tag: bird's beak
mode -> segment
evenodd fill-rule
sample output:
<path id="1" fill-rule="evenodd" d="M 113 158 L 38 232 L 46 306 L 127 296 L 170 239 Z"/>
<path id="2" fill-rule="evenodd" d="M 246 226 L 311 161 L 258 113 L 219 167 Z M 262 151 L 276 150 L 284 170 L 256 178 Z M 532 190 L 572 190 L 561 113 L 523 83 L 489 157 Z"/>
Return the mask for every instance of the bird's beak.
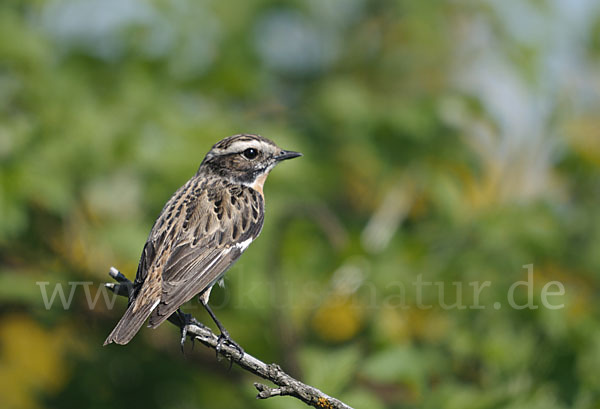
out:
<path id="1" fill-rule="evenodd" d="M 303 156 L 302 153 L 291 151 L 282 150 L 279 154 L 280 155 L 275 156 L 275 160 L 279 162 L 280 161 L 281 161 L 298 157 Z"/>

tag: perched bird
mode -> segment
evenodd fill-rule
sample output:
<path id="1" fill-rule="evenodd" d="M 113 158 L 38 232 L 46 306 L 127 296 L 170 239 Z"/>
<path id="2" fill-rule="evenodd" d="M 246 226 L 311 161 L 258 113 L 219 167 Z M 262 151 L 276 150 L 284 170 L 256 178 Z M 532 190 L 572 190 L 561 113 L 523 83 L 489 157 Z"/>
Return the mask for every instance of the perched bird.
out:
<path id="1" fill-rule="evenodd" d="M 240 134 L 225 138 L 213 146 L 202 162 L 196 174 L 175 193 L 163 208 L 150 233 L 142 253 L 126 312 L 106 340 L 104 346 L 110 343 L 125 344 L 129 342 L 149 316 L 149 327 L 155 328 L 179 309 L 181 305 L 199 294 L 200 300 L 221 331 L 220 341 L 228 341 L 237 346 L 212 311 L 208 304 L 211 289 L 261 232 L 264 219 L 264 203 L 263 186 L 270 171 L 281 161 L 301 156 L 298 152 L 283 150 L 270 140 L 257 135 Z"/>

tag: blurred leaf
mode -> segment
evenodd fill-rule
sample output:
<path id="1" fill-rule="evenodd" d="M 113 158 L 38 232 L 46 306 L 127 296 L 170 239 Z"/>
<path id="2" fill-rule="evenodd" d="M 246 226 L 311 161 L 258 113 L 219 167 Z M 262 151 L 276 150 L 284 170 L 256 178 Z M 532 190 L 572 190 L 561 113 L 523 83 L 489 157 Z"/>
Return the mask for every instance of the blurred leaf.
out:
<path id="1" fill-rule="evenodd" d="M 335 396 L 346 387 L 352 379 L 361 356 L 361 351 L 359 345 L 351 345 L 334 349 L 314 348 L 305 348 L 300 351 L 299 358 L 304 376 L 305 382 L 318 388 L 331 396 Z"/>
<path id="2" fill-rule="evenodd" d="M 40 289 L 30 275 L 23 272 L 18 273 L 10 271 L 0 271 L 0 299 L 3 303 L 30 304 L 39 305 L 40 297 Z"/>
<path id="3" fill-rule="evenodd" d="M 62 356 L 67 347 L 71 344 L 70 338 L 72 334 L 64 328 L 57 328 L 51 332 L 47 331 L 25 315 L 9 315 L 0 320 L 0 356 L 3 363 L 0 367 L 0 393 L 7 408 L 33 408 L 37 407 L 35 396 L 39 394 L 49 394 L 58 390 L 68 379 L 68 368 Z"/>
<path id="4" fill-rule="evenodd" d="M 361 373 L 369 379 L 377 382 L 390 383 L 396 383 L 400 382 L 407 383 L 418 389 L 424 380 L 427 372 L 428 363 L 424 356 L 417 350 L 408 346 L 392 347 L 372 355 L 366 360 L 364 365 L 361 369 Z"/>
<path id="5" fill-rule="evenodd" d="M 381 401 L 376 394 L 372 392 L 362 388 L 358 388 L 344 394 L 340 398 L 344 402 L 354 408 L 384 409 L 385 405 Z"/>
<path id="6" fill-rule="evenodd" d="M 363 311 L 361 303 L 356 297 L 343 295 L 339 296 L 333 295 L 326 298 L 323 304 L 317 310 L 313 318 L 313 326 L 316 332 L 325 340 L 337 342 L 342 342 L 352 338 L 362 328 L 363 315 Z"/>

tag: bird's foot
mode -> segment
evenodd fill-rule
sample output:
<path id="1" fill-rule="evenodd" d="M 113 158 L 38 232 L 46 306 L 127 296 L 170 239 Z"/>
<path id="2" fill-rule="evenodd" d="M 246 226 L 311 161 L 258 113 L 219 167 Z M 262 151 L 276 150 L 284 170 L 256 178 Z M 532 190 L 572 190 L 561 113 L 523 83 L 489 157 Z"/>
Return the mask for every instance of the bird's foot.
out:
<path id="1" fill-rule="evenodd" d="M 180 326 L 181 332 L 181 336 L 180 345 L 182 353 L 184 353 L 184 346 L 187 336 L 188 331 L 188 327 L 194 323 L 193 318 L 191 314 L 184 313 L 180 310 L 177 310 L 177 316 Z M 192 351 L 194 347 L 194 339 L 192 336 Z"/>
<path id="2" fill-rule="evenodd" d="M 240 359 L 244 354 L 244 351 L 242 347 L 232 339 L 227 331 L 221 331 L 221 333 L 218 338 L 216 348 L 217 357 L 218 356 L 222 349 L 222 347 L 225 343 L 230 345 L 230 346 L 238 351 L 240 355 Z"/>
<path id="3" fill-rule="evenodd" d="M 187 325 L 181 328 L 181 335 L 180 346 L 182 354 L 185 354 L 184 347 L 187 335 L 188 330 L 188 326 Z M 191 339 L 192 347 L 192 351 L 194 350 L 195 340 L 196 339 L 192 337 Z"/>

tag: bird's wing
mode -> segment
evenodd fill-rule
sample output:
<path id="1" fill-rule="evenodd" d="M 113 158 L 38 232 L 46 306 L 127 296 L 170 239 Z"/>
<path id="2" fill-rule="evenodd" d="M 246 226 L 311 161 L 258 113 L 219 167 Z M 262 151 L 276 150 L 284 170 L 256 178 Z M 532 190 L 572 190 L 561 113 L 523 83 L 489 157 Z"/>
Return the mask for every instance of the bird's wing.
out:
<path id="1" fill-rule="evenodd" d="M 214 285 L 261 231 L 263 220 L 263 197 L 251 188 L 217 183 L 205 186 L 190 200 L 184 200 L 174 208 L 180 215 L 166 234 L 162 248 L 169 254 L 162 257 L 166 262 L 162 271 L 162 291 L 159 303 L 150 316 L 149 327 L 156 327 L 173 313 L 185 302 Z"/>
<path id="2" fill-rule="evenodd" d="M 192 178 L 183 186 L 177 190 L 164 207 L 152 228 L 151 232 L 142 252 L 136 275 L 130 295 L 128 308 L 116 326 L 106 339 L 105 345 L 112 342 L 127 344 L 139 330 L 142 325 L 160 302 L 162 290 L 162 274 L 163 268 L 170 255 L 173 236 L 180 224 L 175 221 L 181 219 L 181 212 L 174 211 L 177 207 L 181 211 L 183 197 L 192 197 L 196 192 L 200 192 L 198 179 Z"/>

